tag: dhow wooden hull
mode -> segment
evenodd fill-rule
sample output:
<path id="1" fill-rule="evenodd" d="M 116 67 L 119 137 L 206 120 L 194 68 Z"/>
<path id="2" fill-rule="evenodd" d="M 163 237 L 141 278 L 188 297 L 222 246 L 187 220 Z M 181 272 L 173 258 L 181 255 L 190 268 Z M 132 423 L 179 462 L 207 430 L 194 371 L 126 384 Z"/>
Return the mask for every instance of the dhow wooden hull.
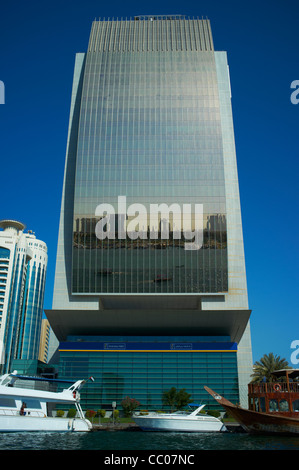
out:
<path id="1" fill-rule="evenodd" d="M 218 394 L 207 387 L 204 387 L 209 394 L 220 404 L 225 408 L 242 427 L 246 432 L 257 434 L 268 434 L 299 435 L 299 419 L 285 416 L 259 412 L 249 410 L 236 406 Z"/>

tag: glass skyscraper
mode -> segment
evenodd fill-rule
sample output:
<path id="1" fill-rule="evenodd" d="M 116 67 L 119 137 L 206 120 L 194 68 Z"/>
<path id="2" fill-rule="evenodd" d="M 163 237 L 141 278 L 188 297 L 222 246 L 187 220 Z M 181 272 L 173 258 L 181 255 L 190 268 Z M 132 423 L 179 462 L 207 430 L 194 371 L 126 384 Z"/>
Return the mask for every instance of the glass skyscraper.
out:
<path id="1" fill-rule="evenodd" d="M 98 391 L 93 387 L 94 402 L 105 403 L 114 397 L 120 400 L 122 394 L 131 394 L 145 405 L 159 406 L 161 391 L 172 385 L 193 390 L 194 399 L 208 400 L 202 386 L 209 383 L 217 390 L 247 405 L 246 387 L 251 371 L 251 344 L 239 192 L 231 105 L 230 84 L 226 53 L 215 51 L 209 20 L 191 19 L 179 16 L 140 16 L 127 20 L 101 20 L 93 21 L 87 53 L 76 54 L 58 246 L 53 308 L 47 316 L 60 342 L 61 374 L 67 376 L 87 369 L 98 378 Z M 114 370 L 113 377 L 106 373 L 106 360 Z M 171 372 L 169 381 L 168 358 Z"/>
<path id="2" fill-rule="evenodd" d="M 221 126 L 215 57 L 208 22 L 142 18 L 134 21 L 96 22 L 93 28 L 85 64 L 78 137 L 74 201 L 73 279 L 72 287 L 73 293 L 162 293 L 223 292 L 228 290 L 225 186 Z M 184 204 L 203 204 L 204 237 L 202 250 L 185 250 L 178 211 L 166 218 L 167 213 L 160 211 L 154 223 L 150 222 L 150 204 L 164 204 L 170 208 L 174 203 L 181 212 Z M 139 238 L 130 238 L 127 233 L 120 238 L 118 196 L 125 196 L 127 207 L 135 203 L 144 205 L 147 214 L 143 214 Z M 115 239 L 97 240 L 95 228 L 95 208 L 103 202 L 116 208 Z M 161 238 L 163 224 L 169 224 L 169 238 Z M 130 218 L 125 209 L 124 219 L 129 231 Z M 177 222 L 177 234 L 173 222 Z"/>
<path id="3" fill-rule="evenodd" d="M 15 360 L 31 361 L 38 359 L 45 286 L 48 256 L 46 244 L 35 236 L 32 231 L 24 232 L 25 226 L 20 222 L 12 220 L 1 220 L 0 227 L 4 230 L 0 231 L 0 368 L 3 373 L 9 373 L 13 370 Z"/>

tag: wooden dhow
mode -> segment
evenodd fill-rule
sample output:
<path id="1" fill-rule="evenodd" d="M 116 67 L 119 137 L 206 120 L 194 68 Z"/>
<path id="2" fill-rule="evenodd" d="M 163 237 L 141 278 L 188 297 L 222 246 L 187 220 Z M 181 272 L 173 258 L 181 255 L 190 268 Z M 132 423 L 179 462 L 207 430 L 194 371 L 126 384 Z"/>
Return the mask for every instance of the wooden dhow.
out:
<path id="1" fill-rule="evenodd" d="M 272 434 L 295 435 L 299 435 L 299 382 L 295 380 L 299 377 L 299 369 L 285 369 L 272 372 L 273 382 L 250 383 L 248 386 L 248 409 L 235 405 L 219 394 L 208 387 L 204 386 L 205 390 L 220 404 L 224 407 L 227 412 L 240 424 L 245 431 L 256 434 Z M 279 380 L 284 376 L 284 381 Z"/>

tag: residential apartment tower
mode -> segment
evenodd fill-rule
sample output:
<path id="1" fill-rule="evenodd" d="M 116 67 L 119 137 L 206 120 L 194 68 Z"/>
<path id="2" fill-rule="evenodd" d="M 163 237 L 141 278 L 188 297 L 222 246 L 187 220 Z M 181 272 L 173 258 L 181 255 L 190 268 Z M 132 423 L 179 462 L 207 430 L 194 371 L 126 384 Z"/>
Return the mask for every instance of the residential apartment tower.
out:
<path id="1" fill-rule="evenodd" d="M 4 230 L 0 231 L 0 359 L 0 367 L 5 374 L 12 371 L 15 360 L 32 361 L 37 361 L 39 352 L 41 326 L 42 318 L 47 265 L 48 257 L 46 244 L 36 238 L 32 231 L 24 232 L 25 225 L 15 220 L 1 220 L 0 227 Z"/>

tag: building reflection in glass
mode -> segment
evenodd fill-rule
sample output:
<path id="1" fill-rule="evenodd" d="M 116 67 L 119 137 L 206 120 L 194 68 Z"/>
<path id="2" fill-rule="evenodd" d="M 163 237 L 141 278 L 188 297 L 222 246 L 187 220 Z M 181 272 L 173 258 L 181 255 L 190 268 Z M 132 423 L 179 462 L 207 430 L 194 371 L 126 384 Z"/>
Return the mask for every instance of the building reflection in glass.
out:
<path id="1" fill-rule="evenodd" d="M 162 239 L 160 227 L 157 239 L 151 239 L 148 228 L 147 238 L 132 240 L 127 233 L 126 239 L 119 239 L 117 229 L 115 233 L 115 239 L 100 240 L 96 237 L 95 230 L 97 218 L 77 219 L 73 250 L 74 272 L 76 279 L 77 292 L 133 293 L 178 292 L 222 292 L 227 290 L 227 254 L 226 223 L 224 214 L 207 217 L 204 226 L 202 249 L 196 250 L 186 250 L 184 237 L 174 239 L 172 230 L 169 231 L 169 239 Z"/>
<path id="2" fill-rule="evenodd" d="M 214 51 L 193 51 L 87 52 L 84 76 L 77 150 L 73 226 L 73 264 L 72 293 L 202 293 L 224 292 L 228 290 L 227 265 L 226 206 L 221 124 Z M 151 227 L 149 220 L 145 221 L 142 237 L 133 240 L 126 234 L 119 237 L 119 227 L 115 224 L 115 239 L 98 240 L 94 231 L 100 219 L 94 216 L 98 205 L 104 203 L 116 206 L 118 195 L 126 195 L 127 204 L 140 203 L 149 211 L 149 204 L 197 204 L 203 204 L 203 242 L 200 250 L 184 250 L 185 241 L 183 234 L 178 234 L 172 220 L 166 228 L 160 218 L 157 227 Z M 167 240 L 162 237 L 162 229 L 169 228 L 169 236 Z M 131 220 L 129 215 L 126 220 L 127 227 Z"/>

